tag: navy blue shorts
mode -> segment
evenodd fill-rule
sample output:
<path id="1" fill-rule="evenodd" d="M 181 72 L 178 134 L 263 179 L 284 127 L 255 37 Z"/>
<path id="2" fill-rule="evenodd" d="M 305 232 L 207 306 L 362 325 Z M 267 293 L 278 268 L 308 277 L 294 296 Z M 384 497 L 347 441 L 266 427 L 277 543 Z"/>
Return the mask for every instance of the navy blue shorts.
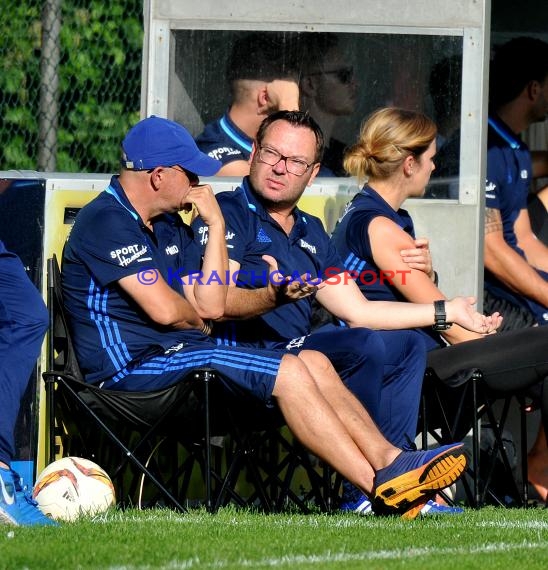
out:
<path id="1" fill-rule="evenodd" d="M 149 357 L 100 384 L 101 388 L 131 391 L 150 391 L 160 389 L 180 381 L 182 376 L 197 368 L 210 367 L 217 371 L 230 390 L 232 384 L 250 393 L 267 405 L 272 405 L 272 395 L 281 360 L 288 351 L 278 350 L 267 350 L 245 347 L 228 347 L 206 342 L 200 345 L 178 345 L 168 349 L 165 353 Z"/>
<path id="2" fill-rule="evenodd" d="M 417 427 L 419 406 L 426 361 L 426 351 L 422 336 L 413 330 L 376 331 L 359 327 L 355 328 L 341 327 L 327 324 L 308 335 L 285 342 L 283 346 L 296 354 L 303 350 L 313 350 L 323 353 L 331 362 L 345 385 L 357 398 L 367 410 L 387 440 L 396 446 L 407 450 L 414 449 L 414 443 Z M 277 344 L 270 348 L 279 348 Z"/>

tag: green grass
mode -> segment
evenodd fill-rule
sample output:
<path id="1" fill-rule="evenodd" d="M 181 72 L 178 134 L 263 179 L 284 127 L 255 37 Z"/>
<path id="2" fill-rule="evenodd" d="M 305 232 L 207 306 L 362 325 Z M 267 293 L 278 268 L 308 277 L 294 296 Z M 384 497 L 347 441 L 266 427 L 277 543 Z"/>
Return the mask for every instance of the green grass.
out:
<path id="1" fill-rule="evenodd" d="M 464 515 L 426 518 L 406 522 L 397 518 L 361 517 L 349 514 L 267 515 L 226 508 L 213 516 L 201 510 L 182 515 L 167 510 L 111 511 L 104 515 L 64 525 L 59 528 L 25 528 L 0 526 L 0 569 L 81 569 L 144 570 L 162 568 L 171 570 L 200 568 L 223 569 L 261 568 L 368 569 L 418 568 L 423 569 L 510 569 L 545 570 L 548 566 L 548 509 L 504 509 L 491 507 L 476 511 L 468 509 Z"/>

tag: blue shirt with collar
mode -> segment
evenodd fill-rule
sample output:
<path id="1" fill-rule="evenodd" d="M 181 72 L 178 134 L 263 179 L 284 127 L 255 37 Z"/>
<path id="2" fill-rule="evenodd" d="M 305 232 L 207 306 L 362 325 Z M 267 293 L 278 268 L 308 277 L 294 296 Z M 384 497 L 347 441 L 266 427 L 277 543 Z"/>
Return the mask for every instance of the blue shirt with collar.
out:
<path id="1" fill-rule="evenodd" d="M 314 350 L 321 352 L 328 358 L 347 387 L 367 409 L 387 439 L 395 445 L 405 449 L 411 449 L 415 438 L 420 395 L 425 363 L 424 341 L 413 331 L 375 331 L 362 327 L 337 327 L 331 324 L 312 331 L 313 296 L 298 300 L 281 305 L 255 318 L 229 321 L 216 324 L 213 334 L 218 343 L 229 347 L 240 345 L 262 348 L 284 348 L 291 351 Z M 268 254 L 277 259 L 280 275 L 298 279 L 304 274 L 308 274 L 312 280 L 325 279 L 329 288 L 330 277 L 337 280 L 344 269 L 342 262 L 320 220 L 297 208 L 293 209 L 294 223 L 289 236 L 267 211 L 252 187 L 249 178 L 245 178 L 240 188 L 233 191 L 216 194 L 226 222 L 226 236 L 229 258 L 240 264 L 240 273 L 233 276 L 237 286 L 249 289 L 265 287 L 269 278 L 268 266 L 261 256 Z M 198 219 L 193 227 L 197 236 L 202 236 L 202 243 L 207 239 L 203 223 Z"/>
<path id="2" fill-rule="evenodd" d="M 354 272 L 356 283 L 364 295 L 370 300 L 381 300 L 407 302 L 405 297 L 394 284 L 390 280 L 404 279 L 404 276 L 383 274 L 374 259 L 368 232 L 369 225 L 376 217 L 385 217 L 392 221 L 415 240 L 415 234 L 414 225 L 411 217 L 405 209 L 401 208 L 396 211 L 372 188 L 366 185 L 352 200 L 347 206 L 343 215 L 337 224 L 331 238 L 332 242 L 343 259 L 345 269 Z M 424 334 L 427 350 L 446 345 L 439 334 L 430 328 L 415 329 Z"/>
<path id="3" fill-rule="evenodd" d="M 521 211 L 527 208 L 527 203 L 532 177 L 532 159 L 529 147 L 499 118 L 492 115 L 489 119 L 487 160 L 486 207 L 500 210 L 503 227 L 503 235 L 506 243 L 520 255 L 525 258 L 523 250 L 518 245 L 514 225 Z M 515 305 L 528 309 L 540 325 L 548 325 L 548 312 L 545 307 L 530 299 L 514 292 L 486 268 L 484 274 L 484 288 L 496 297 L 504 299 Z M 535 269 L 544 280 L 548 280 L 548 272 Z"/>
<path id="4" fill-rule="evenodd" d="M 333 244 L 342 258 L 345 269 L 355 272 L 355 281 L 362 292 L 368 299 L 375 300 L 405 301 L 405 298 L 389 280 L 381 278 L 380 270 L 374 260 L 368 232 L 369 225 L 373 219 L 379 216 L 389 218 L 415 240 L 415 233 L 412 219 L 406 210 L 401 208 L 396 211 L 372 188 L 366 185 L 347 205 L 333 232 L 331 239 Z"/>
<path id="5" fill-rule="evenodd" d="M 532 177 L 532 158 L 528 147 L 502 120 L 493 115 L 489 119 L 487 154 L 486 207 L 499 210 L 502 218 L 504 238 L 508 245 L 523 256 L 523 252 L 517 245 L 517 240 L 514 229 L 514 224 L 521 210 L 527 209 L 527 200 Z"/>
<path id="6" fill-rule="evenodd" d="M 201 252 L 194 242 L 192 230 L 176 215 L 160 215 L 153 222 L 153 232 L 148 229 L 127 198 L 117 176 L 113 176 L 109 187 L 79 212 L 64 250 L 62 273 L 63 294 L 76 353 L 86 381 L 95 383 L 127 371 L 140 362 L 145 356 L 164 351 L 178 343 L 189 341 L 200 341 L 208 339 L 197 330 L 172 330 L 154 323 L 123 293 L 117 282 L 127 276 L 137 274 L 142 283 L 154 283 L 160 274 L 175 291 L 182 294 L 182 280 L 200 270 Z"/>
<path id="7" fill-rule="evenodd" d="M 229 258 L 241 265 L 238 275 L 231 275 L 231 279 L 235 279 L 237 286 L 250 289 L 265 287 L 271 278 L 275 284 L 281 280 L 280 275 L 269 276 L 267 263 L 262 259 L 262 255 L 269 254 L 277 260 L 280 274 L 298 280 L 302 274 L 309 274 L 311 279 L 318 280 L 335 275 L 343 270 L 342 261 L 331 244 L 328 236 L 320 220 L 296 208 L 292 211 L 296 222 L 288 236 L 280 226 L 265 209 L 246 178 L 237 190 L 216 194 L 226 223 L 226 235 Z M 242 343 L 257 343 L 257 339 L 261 339 L 266 347 L 309 334 L 311 329 L 312 303 L 313 297 L 309 296 L 296 302 L 283 305 L 256 318 L 216 324 L 214 335 L 220 344 L 235 345 Z M 206 235 L 202 221 L 198 218 L 193 225 L 196 237 Z M 203 248 L 207 239 L 203 237 L 199 242 Z"/>
<path id="8" fill-rule="evenodd" d="M 227 112 L 220 118 L 206 125 L 202 133 L 196 137 L 195 141 L 200 150 L 211 157 L 220 161 L 225 165 L 231 162 L 239 160 L 248 161 L 252 150 L 253 140 L 237 127 L 234 122 L 230 119 Z"/>

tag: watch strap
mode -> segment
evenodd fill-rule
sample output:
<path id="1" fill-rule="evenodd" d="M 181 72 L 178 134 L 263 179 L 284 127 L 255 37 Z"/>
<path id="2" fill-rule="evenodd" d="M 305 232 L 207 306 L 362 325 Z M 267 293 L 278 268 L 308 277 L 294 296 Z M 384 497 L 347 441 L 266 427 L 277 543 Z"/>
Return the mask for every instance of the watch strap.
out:
<path id="1" fill-rule="evenodd" d="M 445 306 L 445 300 L 435 300 L 434 303 L 434 313 L 435 311 L 434 319 L 435 321 L 432 327 L 434 331 L 444 331 L 450 328 L 451 324 L 447 322 L 447 318 Z"/>

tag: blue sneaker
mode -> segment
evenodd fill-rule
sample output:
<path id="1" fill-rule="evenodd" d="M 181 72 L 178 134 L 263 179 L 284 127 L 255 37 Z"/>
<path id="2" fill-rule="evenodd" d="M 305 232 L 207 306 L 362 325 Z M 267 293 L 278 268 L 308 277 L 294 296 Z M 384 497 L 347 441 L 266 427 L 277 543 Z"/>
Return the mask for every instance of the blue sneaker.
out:
<path id="1" fill-rule="evenodd" d="M 0 522 L 17 526 L 31 526 L 35 525 L 46 526 L 58 526 L 58 523 L 43 514 L 40 510 L 37 504 L 23 488 L 20 483 L 20 478 L 18 474 L 9 469 L 0 468 Z"/>
<path id="2" fill-rule="evenodd" d="M 368 497 L 357 488 L 347 481 L 343 481 L 343 491 L 342 500 L 338 510 L 345 512 L 352 512 L 361 515 L 374 515 L 373 506 Z M 433 499 L 427 500 L 421 499 L 414 506 L 403 513 L 401 518 L 412 519 L 418 516 L 447 515 L 452 515 L 461 514 L 465 511 L 461 507 L 438 504 Z"/>
<path id="3" fill-rule="evenodd" d="M 464 509 L 460 507 L 456 506 L 452 506 L 440 504 L 433 500 L 428 500 L 420 510 L 420 516 L 445 515 L 455 515 L 464 513 Z"/>
<path id="4" fill-rule="evenodd" d="M 339 509 L 344 512 L 353 512 L 362 515 L 368 515 L 373 514 L 372 504 L 368 497 L 357 488 L 349 482 L 345 480 L 343 483 L 343 491 L 342 498 Z"/>
<path id="5" fill-rule="evenodd" d="M 428 500 L 424 498 L 417 501 L 401 515 L 402 518 L 407 519 L 413 519 L 419 516 L 453 515 L 461 514 L 465 511 L 460 507 L 443 505 L 436 503 L 433 499 Z"/>
<path id="6" fill-rule="evenodd" d="M 427 501 L 435 491 L 443 489 L 454 483 L 462 474 L 466 465 L 466 458 L 462 449 L 463 443 L 446 445 L 433 450 L 421 451 L 402 451 L 390 465 L 377 471 L 375 479 L 374 498 L 374 510 L 382 514 L 393 514 L 398 511 L 405 513 L 410 510 L 416 512 L 415 517 L 419 514 L 418 504 L 422 508 Z"/>

